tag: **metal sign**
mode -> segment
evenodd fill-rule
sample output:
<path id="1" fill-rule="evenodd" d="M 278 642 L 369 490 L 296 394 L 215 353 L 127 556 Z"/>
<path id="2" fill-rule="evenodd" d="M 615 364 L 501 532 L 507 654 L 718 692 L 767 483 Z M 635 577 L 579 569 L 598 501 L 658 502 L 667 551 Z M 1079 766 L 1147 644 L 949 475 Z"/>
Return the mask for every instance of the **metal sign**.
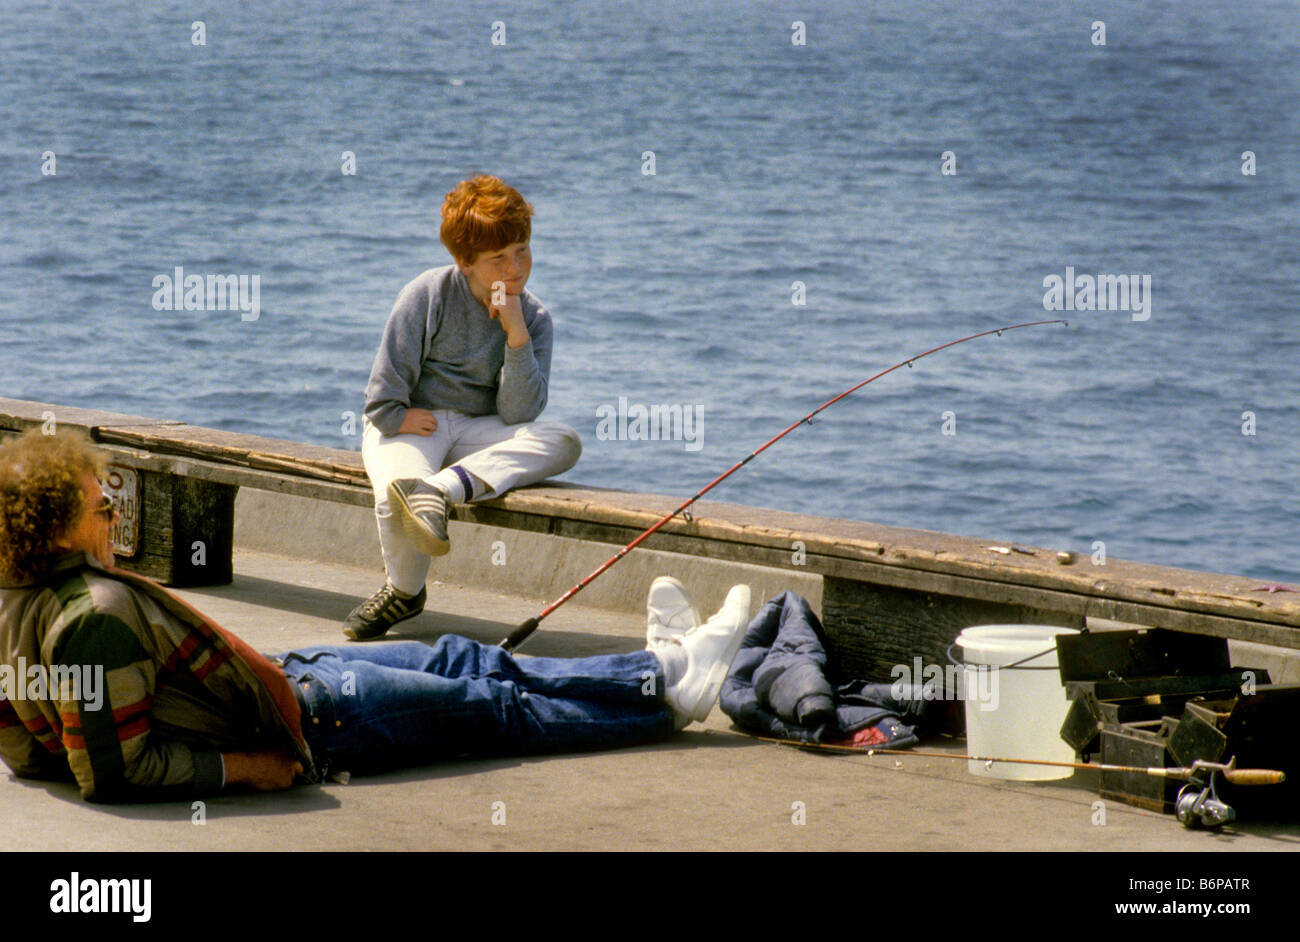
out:
<path id="1" fill-rule="evenodd" d="M 111 498 L 120 517 L 113 527 L 111 537 L 113 550 L 116 555 L 128 558 L 137 554 L 141 511 L 140 477 L 135 469 L 109 463 L 104 477 L 100 482 L 105 494 Z"/>

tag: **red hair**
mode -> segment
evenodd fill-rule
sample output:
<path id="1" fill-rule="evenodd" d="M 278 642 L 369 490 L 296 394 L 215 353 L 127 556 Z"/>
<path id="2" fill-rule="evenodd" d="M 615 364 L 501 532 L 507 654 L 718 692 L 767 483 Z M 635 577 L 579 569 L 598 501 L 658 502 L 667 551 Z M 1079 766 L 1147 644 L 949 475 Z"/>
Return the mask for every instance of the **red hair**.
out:
<path id="1" fill-rule="evenodd" d="M 494 176 L 480 175 L 456 185 L 446 196 L 441 212 L 440 240 L 458 263 L 473 264 L 480 253 L 496 251 L 510 244 L 530 241 L 533 209 L 515 189 Z"/>

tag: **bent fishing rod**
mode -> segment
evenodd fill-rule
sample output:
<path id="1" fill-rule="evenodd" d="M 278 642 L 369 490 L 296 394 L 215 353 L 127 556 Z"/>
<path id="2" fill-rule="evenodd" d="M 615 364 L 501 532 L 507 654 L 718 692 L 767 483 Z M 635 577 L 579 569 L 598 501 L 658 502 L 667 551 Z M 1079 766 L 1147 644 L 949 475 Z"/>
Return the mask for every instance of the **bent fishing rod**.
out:
<path id="1" fill-rule="evenodd" d="M 1069 325 L 1065 320 L 1056 319 L 1023 323 L 984 331 L 943 344 L 901 361 L 857 384 L 826 402 L 785 429 L 729 468 L 674 510 L 662 518 L 621 549 L 612 557 L 535 616 L 518 625 L 499 645 L 509 652 L 513 651 L 536 630 L 542 621 L 676 516 L 683 513 L 708 492 L 771 446 L 801 425 L 810 424 L 815 416 L 868 384 L 905 366 L 910 368 L 915 361 L 953 346 L 994 334 L 1000 336 L 1006 331 L 1051 324 Z"/>

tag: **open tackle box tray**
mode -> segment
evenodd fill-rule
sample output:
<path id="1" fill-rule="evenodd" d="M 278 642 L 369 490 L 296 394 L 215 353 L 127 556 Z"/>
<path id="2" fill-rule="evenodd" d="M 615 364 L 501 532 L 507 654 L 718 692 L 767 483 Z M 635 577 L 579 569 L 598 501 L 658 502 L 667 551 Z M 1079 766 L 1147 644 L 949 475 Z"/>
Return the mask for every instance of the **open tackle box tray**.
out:
<path id="1" fill-rule="evenodd" d="M 1070 707 L 1060 735 L 1086 761 L 1095 753 L 1103 764 L 1145 767 L 1190 766 L 1197 759 L 1215 762 L 1236 758 L 1239 765 L 1278 768 L 1294 763 L 1294 730 L 1300 715 L 1300 687 L 1271 685 L 1267 670 L 1231 666 L 1226 639 L 1155 629 L 1079 633 L 1057 637 L 1058 665 Z M 1150 775 L 1101 771 L 1100 796 L 1156 811 L 1173 812 L 1182 781 Z M 1251 798 L 1278 798 L 1281 788 L 1245 788 Z"/>

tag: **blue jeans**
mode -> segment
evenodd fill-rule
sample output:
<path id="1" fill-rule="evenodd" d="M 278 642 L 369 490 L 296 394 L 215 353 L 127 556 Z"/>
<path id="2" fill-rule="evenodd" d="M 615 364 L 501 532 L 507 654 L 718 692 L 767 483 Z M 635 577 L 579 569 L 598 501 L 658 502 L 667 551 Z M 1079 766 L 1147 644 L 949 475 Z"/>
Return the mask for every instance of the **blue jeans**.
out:
<path id="1" fill-rule="evenodd" d="M 531 658 L 517 660 L 501 648 L 446 634 L 431 646 L 417 642 L 308 647 L 273 656 L 301 693 L 303 731 L 313 751 L 330 770 L 365 774 L 463 756 L 518 755 L 612 748 L 661 740 L 674 732 L 673 714 L 664 701 L 662 664 L 651 651 L 573 659 Z"/>

